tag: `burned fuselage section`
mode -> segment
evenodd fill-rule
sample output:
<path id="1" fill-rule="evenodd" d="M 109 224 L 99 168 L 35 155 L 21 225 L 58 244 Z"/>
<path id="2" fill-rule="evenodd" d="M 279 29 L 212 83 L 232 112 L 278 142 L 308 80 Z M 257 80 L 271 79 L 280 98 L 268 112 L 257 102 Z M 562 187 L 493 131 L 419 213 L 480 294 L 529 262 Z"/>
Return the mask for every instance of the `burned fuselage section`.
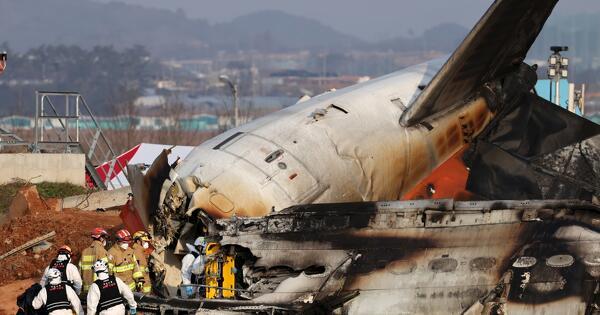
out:
<path id="1" fill-rule="evenodd" d="M 165 295 L 174 296 L 181 282 L 179 262 L 186 245 L 200 235 L 219 247 L 205 273 L 205 295 L 200 295 L 204 308 L 238 311 L 269 304 L 272 309 L 305 312 L 309 309 L 330 311 L 339 307 L 344 313 L 445 313 L 543 312 L 559 314 L 589 312 L 595 307 L 600 249 L 596 247 L 600 218 L 597 207 L 576 202 L 556 201 L 523 201 L 459 202 L 440 200 L 377 202 L 385 200 L 398 200 L 456 153 L 470 145 L 468 191 L 488 199 L 538 199 L 571 198 L 590 200 L 597 187 L 577 178 L 566 178 L 565 184 L 576 183 L 572 192 L 564 183 L 555 184 L 555 177 L 579 177 L 542 166 L 549 189 L 541 190 L 535 162 L 555 151 L 600 133 L 600 127 L 545 101 L 532 93 L 537 69 L 522 62 L 557 1 L 498 0 L 491 7 L 448 60 L 438 60 L 410 67 L 383 77 L 315 97 L 230 130 L 199 145 L 182 163 L 169 167 L 164 158 L 149 171 L 154 179 L 140 177 L 135 204 L 142 221 L 154 237 L 157 263 Z"/>
<path id="2" fill-rule="evenodd" d="M 158 285 L 166 296 L 177 299 L 177 290 L 180 284 L 180 259 L 186 252 L 185 245 L 200 235 L 221 246 L 217 257 L 230 258 L 234 267 L 229 270 L 234 283 L 227 288 L 215 276 L 216 293 L 209 299 L 201 295 L 192 300 L 177 302 L 209 309 L 251 312 L 265 309 L 291 313 L 340 311 L 347 314 L 384 313 L 402 309 L 407 313 L 430 314 L 469 312 L 491 314 L 503 311 L 522 313 L 544 312 L 548 314 L 582 313 L 595 311 L 600 273 L 600 210 L 597 206 L 579 201 L 481 201 L 455 202 L 451 200 L 435 200 L 312 204 L 293 206 L 262 217 L 233 217 L 226 219 L 213 218 L 199 208 L 189 213 L 189 201 L 180 190 L 181 181 L 176 185 L 170 184 L 171 193 L 161 193 L 160 204 L 165 205 L 149 215 L 149 228 L 155 237 L 154 272 L 163 275 Z M 168 223 L 168 230 L 156 221 Z M 233 288 L 234 294 L 222 294 Z"/>
<path id="3" fill-rule="evenodd" d="M 430 314 L 470 312 L 492 314 L 502 311 L 515 312 L 544 312 L 548 314 L 584 313 L 595 310 L 600 272 L 600 210 L 597 206 L 571 201 L 520 201 L 454 202 L 450 200 L 425 200 L 421 201 L 307 205 L 294 207 L 260 218 L 233 218 L 216 221 L 216 234 L 212 235 L 227 253 L 236 257 L 236 295 L 222 304 L 213 299 L 211 309 L 232 310 L 245 305 L 269 305 L 297 311 L 315 306 L 348 314 L 381 313 L 395 312 L 400 309 L 407 313 Z M 330 301 L 339 301 L 335 304 L 326 304 Z"/>

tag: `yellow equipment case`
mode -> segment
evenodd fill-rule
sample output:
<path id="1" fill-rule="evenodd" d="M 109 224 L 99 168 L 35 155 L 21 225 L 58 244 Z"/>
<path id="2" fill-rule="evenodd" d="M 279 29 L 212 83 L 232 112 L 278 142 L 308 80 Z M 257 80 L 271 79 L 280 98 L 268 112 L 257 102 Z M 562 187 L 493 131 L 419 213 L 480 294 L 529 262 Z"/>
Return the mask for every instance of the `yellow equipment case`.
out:
<path id="1" fill-rule="evenodd" d="M 227 255 L 220 250 L 220 243 L 208 243 L 206 249 L 205 281 L 206 289 L 206 299 L 218 299 L 222 298 L 231 299 L 235 298 L 235 275 L 234 271 L 235 267 L 235 261 L 234 256 Z"/>

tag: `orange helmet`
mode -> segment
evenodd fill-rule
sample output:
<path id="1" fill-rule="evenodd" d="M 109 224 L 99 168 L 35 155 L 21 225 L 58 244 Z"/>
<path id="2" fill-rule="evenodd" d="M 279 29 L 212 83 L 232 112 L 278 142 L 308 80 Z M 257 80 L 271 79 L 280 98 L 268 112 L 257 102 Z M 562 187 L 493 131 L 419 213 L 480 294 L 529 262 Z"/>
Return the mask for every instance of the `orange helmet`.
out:
<path id="1" fill-rule="evenodd" d="M 96 228 L 94 228 L 91 232 L 91 237 L 95 239 L 98 239 L 103 237 L 106 238 L 108 237 L 108 233 L 105 229 L 98 227 Z"/>
<path id="2" fill-rule="evenodd" d="M 120 242 L 130 242 L 131 240 L 131 235 L 129 231 L 125 229 L 120 229 L 122 230 L 117 231 L 116 236 L 117 241 Z"/>
<path id="3" fill-rule="evenodd" d="M 61 254 L 62 254 L 62 253 L 71 255 L 72 253 L 72 251 L 70 247 L 66 245 L 61 246 L 58 250 L 58 253 Z"/>

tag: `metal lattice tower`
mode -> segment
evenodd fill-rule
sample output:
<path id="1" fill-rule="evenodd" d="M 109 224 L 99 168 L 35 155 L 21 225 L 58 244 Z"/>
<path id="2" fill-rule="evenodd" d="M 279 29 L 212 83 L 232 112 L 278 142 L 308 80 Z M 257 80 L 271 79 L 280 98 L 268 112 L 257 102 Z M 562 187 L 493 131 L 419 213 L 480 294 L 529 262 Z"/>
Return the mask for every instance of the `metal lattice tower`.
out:
<path id="1" fill-rule="evenodd" d="M 33 152 L 54 151 L 69 153 L 84 153 L 86 160 L 86 170 L 97 187 L 102 189 L 113 188 L 119 188 L 124 186 L 117 174 L 122 170 L 126 174 L 126 166 L 121 164 L 117 158 L 118 157 L 82 95 L 76 92 L 36 91 L 36 107 L 34 125 L 34 133 Z M 102 168 L 98 171 L 96 167 L 108 162 L 108 169 Z M 113 183 L 112 178 L 115 178 L 117 183 Z M 86 126 L 82 128 L 84 121 Z M 62 104 L 56 107 L 55 104 Z"/>

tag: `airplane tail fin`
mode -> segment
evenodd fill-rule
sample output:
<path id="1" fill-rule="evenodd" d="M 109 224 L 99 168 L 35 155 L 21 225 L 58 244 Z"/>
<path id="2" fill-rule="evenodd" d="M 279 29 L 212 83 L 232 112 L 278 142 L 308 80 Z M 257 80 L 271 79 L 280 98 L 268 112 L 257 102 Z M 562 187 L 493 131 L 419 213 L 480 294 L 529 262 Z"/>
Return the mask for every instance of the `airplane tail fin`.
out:
<path id="1" fill-rule="evenodd" d="M 558 0 L 496 0 L 459 46 L 437 74 L 405 112 L 400 119 L 400 123 L 405 126 L 413 126 L 432 116 L 456 106 L 463 104 L 477 93 L 485 83 L 495 81 L 514 71 L 524 60 L 529 49 L 534 42 Z"/>
<path id="2" fill-rule="evenodd" d="M 600 190 L 596 183 L 583 180 L 577 174 L 568 174 L 561 170 L 549 167 L 542 162 L 544 156 L 555 154 L 549 161 L 565 160 L 565 163 L 570 163 L 577 144 L 600 133 L 600 125 L 572 113 L 531 93 L 525 93 L 519 102 L 501 117 L 497 117 L 494 122 L 480 136 L 465 156 L 465 162 L 470 168 L 470 174 L 467 183 L 467 190 L 490 199 L 528 199 L 579 198 L 588 199 Z M 544 184 L 549 176 L 553 185 L 571 185 L 574 189 L 567 189 L 568 195 L 555 196 Z M 557 152 L 558 149 L 572 146 L 572 150 Z"/>

